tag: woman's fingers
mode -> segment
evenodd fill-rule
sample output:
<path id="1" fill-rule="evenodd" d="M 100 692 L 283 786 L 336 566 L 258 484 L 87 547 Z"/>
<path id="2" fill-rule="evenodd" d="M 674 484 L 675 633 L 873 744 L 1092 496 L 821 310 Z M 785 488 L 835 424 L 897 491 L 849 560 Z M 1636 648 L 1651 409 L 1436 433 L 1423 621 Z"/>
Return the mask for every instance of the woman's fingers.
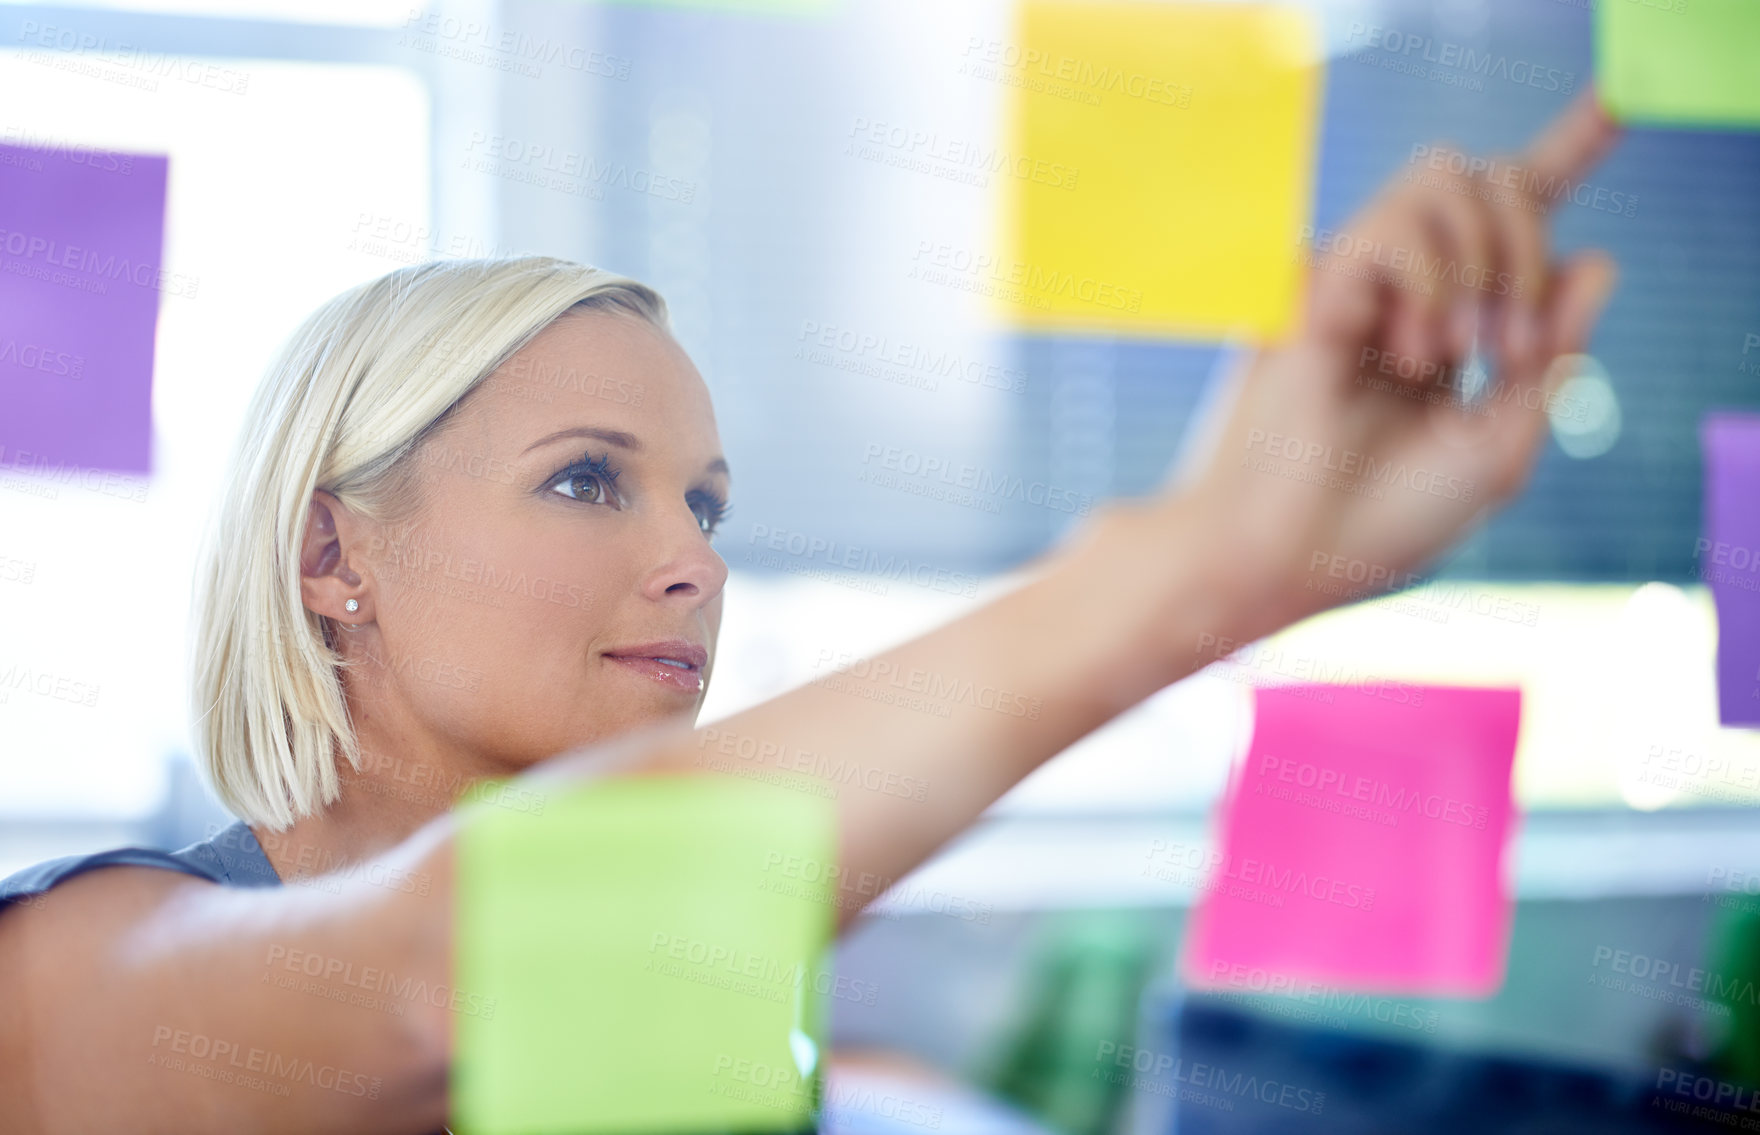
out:
<path id="1" fill-rule="evenodd" d="M 1583 352 L 1618 279 L 1617 265 L 1609 254 L 1596 250 L 1574 256 L 1560 273 L 1547 309 L 1543 326 L 1548 351 L 1552 357 Z"/>
<path id="2" fill-rule="evenodd" d="M 1469 355 L 1475 338 L 1495 355 L 1500 373 L 1518 374 L 1550 363 L 1545 304 L 1553 291 L 1546 218 L 1561 189 L 1581 178 L 1617 140 L 1620 132 L 1588 90 L 1544 128 L 1518 157 L 1491 162 L 1467 160 L 1432 163 L 1432 173 L 1415 182 L 1391 185 L 1348 225 L 1314 277 L 1309 339 L 1344 352 L 1372 345 L 1399 357 L 1404 371 L 1444 377 L 1456 373 Z"/>
<path id="3" fill-rule="evenodd" d="M 1558 359 L 1583 352 L 1617 281 L 1617 269 L 1612 258 L 1604 252 L 1592 251 L 1575 256 L 1553 270 L 1551 284 L 1539 310 L 1536 332 L 1538 339 L 1536 350 L 1526 365 L 1509 369 L 1498 390 L 1498 401 L 1512 410 L 1495 435 L 1493 494 L 1500 501 L 1516 494 L 1525 484 L 1550 423 L 1549 408 L 1558 388 L 1568 377 L 1567 368 L 1554 365 Z"/>
<path id="4" fill-rule="evenodd" d="M 1445 373 L 1451 373 L 1470 353 L 1482 306 L 1490 291 L 1484 284 L 1485 279 L 1497 280 L 1500 267 L 1492 214 L 1481 183 L 1465 173 L 1443 173 L 1425 206 L 1428 229 L 1438 251 L 1438 266 L 1432 275 L 1432 358 L 1445 364 Z"/>
<path id="5" fill-rule="evenodd" d="M 1531 365 L 1544 348 L 1540 328 L 1542 304 L 1548 288 L 1549 255 L 1544 203 L 1523 187 L 1528 181 L 1527 172 L 1511 159 L 1500 157 L 1488 163 L 1484 176 L 1489 192 L 1492 236 L 1501 275 L 1495 277 L 1491 291 L 1495 298 L 1496 315 L 1487 330 L 1488 345 L 1494 349 L 1503 368 L 1518 369 Z"/>
<path id="6" fill-rule="evenodd" d="M 1576 182 L 1586 175 L 1619 140 L 1622 130 L 1600 104 L 1593 87 L 1587 87 L 1572 103 L 1533 138 L 1519 160 L 1533 180 L 1527 191 L 1538 193 L 1550 202 L 1557 199 L 1557 195 L 1547 192 L 1562 182 Z"/>

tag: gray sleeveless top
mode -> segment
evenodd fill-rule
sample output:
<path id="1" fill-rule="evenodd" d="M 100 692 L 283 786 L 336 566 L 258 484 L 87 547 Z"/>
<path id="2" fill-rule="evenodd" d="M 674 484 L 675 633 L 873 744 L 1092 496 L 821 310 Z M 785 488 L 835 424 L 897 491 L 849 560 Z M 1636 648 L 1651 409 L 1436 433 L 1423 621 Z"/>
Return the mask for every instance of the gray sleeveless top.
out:
<path id="1" fill-rule="evenodd" d="M 282 886 L 281 880 L 248 826 L 240 820 L 209 838 L 173 852 L 131 846 L 89 854 L 61 857 L 28 867 L 0 881 L 0 911 L 12 902 L 28 903 L 65 879 L 102 867 L 118 865 L 157 867 L 203 878 L 225 886 L 254 888 Z"/>
<path id="2" fill-rule="evenodd" d="M 241 820 L 210 837 L 174 852 L 137 847 L 127 847 L 83 855 L 66 856 L 30 866 L 0 881 L 0 909 L 13 902 L 26 902 L 39 897 L 61 881 L 97 868 L 119 865 L 157 867 L 200 877 L 225 886 L 242 887 L 275 887 L 282 882 L 249 827 Z"/>
<path id="3" fill-rule="evenodd" d="M 0 911 L 12 902 L 31 902 L 61 881 L 94 869 L 116 865 L 157 867 L 200 877 L 225 886 L 242 887 L 275 887 L 283 884 L 251 830 L 241 820 L 211 837 L 174 852 L 132 847 L 58 858 L 28 867 L 0 881 Z M 797 1130 L 804 1135 L 815 1135 L 818 1129 L 816 1125 Z"/>

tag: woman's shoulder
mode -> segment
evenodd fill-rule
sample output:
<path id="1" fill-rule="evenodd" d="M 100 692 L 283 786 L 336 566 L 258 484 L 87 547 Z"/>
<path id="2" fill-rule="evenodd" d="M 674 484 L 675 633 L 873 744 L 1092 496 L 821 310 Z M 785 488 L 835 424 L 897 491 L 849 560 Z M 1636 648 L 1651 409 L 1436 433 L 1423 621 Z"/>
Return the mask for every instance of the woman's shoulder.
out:
<path id="1" fill-rule="evenodd" d="M 80 855 L 63 856 L 27 867 L 0 880 L 0 910 L 13 903 L 30 903 L 61 882 L 84 873 L 108 866 L 137 866 L 154 867 L 199 877 L 229 887 L 266 887 L 280 885 L 280 880 L 248 825 L 239 821 L 177 851 L 131 846 Z"/>

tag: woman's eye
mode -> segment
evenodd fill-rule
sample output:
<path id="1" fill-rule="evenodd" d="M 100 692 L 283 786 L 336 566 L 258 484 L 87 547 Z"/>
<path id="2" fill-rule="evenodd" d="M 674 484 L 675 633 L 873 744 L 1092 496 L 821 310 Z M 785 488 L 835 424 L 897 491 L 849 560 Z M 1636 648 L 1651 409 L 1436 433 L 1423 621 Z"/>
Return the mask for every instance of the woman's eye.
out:
<path id="1" fill-rule="evenodd" d="M 552 485 L 552 489 L 583 503 L 606 503 L 611 497 L 609 487 L 604 477 L 597 473 L 583 472 L 572 472 L 562 476 Z"/>
<path id="2" fill-rule="evenodd" d="M 701 531 L 708 536 L 714 536 L 720 525 L 726 519 L 731 507 L 720 499 L 710 498 L 698 498 L 691 503 L 697 516 Z"/>

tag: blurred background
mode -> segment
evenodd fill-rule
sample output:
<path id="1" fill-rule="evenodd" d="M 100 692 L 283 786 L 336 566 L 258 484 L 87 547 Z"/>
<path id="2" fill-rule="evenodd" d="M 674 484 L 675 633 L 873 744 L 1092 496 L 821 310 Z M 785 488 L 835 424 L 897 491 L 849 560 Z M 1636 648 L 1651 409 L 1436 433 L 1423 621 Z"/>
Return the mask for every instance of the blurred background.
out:
<path id="1" fill-rule="evenodd" d="M 718 544 L 733 571 L 706 723 L 969 610 L 1080 520 L 1069 504 L 1152 491 L 1240 342 L 1020 329 L 971 293 L 919 270 L 939 249 L 992 250 L 1006 180 L 886 163 L 860 144 L 879 127 L 987 140 L 1007 129 L 1016 8 L 1002 0 L 857 0 L 671 5 L 513 0 L 117 0 L 83 5 L 0 3 L 0 144 L 169 155 L 165 261 L 152 396 L 152 474 L 99 487 L 0 463 L 0 672 L 23 664 L 97 687 L 93 705 L 0 691 L 0 875 L 49 856 L 131 842 L 176 848 L 228 822 L 189 766 L 187 632 L 194 558 L 249 394 L 278 343 L 322 300 L 397 267 L 433 258 L 539 252 L 595 263 L 655 285 L 714 396 L 737 492 Z M 1262 664 L 1221 664 L 1165 691 L 1046 767 L 891 897 L 841 951 L 839 969 L 866 984 L 833 1005 L 837 1046 L 983 1090 L 986 1121 L 1080 1132 L 1169 1129 L 1168 1097 L 1094 1079 L 1094 1037 L 1134 1043 L 1207 1027 L 1173 965 L 1196 887 L 1141 871 L 1153 840 L 1210 847 L 1212 809 L 1246 740 L 1252 686 L 1308 678 L 1521 685 L 1526 699 L 1514 778 L 1521 822 L 1507 870 L 1518 899 L 1508 978 L 1492 998 L 1399 1001 L 1428 1018 L 1427 1044 L 1640 1077 L 1727 1049 L 1733 1016 L 1593 985 L 1600 946 L 1694 964 L 1732 913 L 1760 909 L 1760 743 L 1717 722 L 1714 609 L 1702 578 L 1700 419 L 1708 409 L 1760 407 L 1760 135 L 1636 128 L 1555 217 L 1559 247 L 1610 249 L 1623 277 L 1528 491 L 1412 592 L 1351 606 L 1285 632 Z M 1335 229 L 1423 145 L 1445 140 L 1480 153 L 1516 149 L 1593 75 L 1588 0 L 1311 0 L 1325 77 L 1314 123 L 1311 224 Z M 1233 997 L 1220 1030 L 1306 1028 L 1360 1045 L 1343 1076 L 1418 1076 L 1374 1040 L 1412 1034 L 1376 1009 L 1332 1007 L 1328 1023 L 1275 998 Z M 939 498 L 929 477 L 870 478 L 872 455 L 887 448 L 1057 489 L 1042 503 L 984 490 Z M 1391 67 L 1373 28 L 1519 62 L 1547 83 L 1462 72 L 1444 80 Z M 1257 1130 L 1243 1111 L 1195 1106 L 1183 1130 Z M 852 549 L 860 562 L 926 565 L 930 571 L 848 572 Z M 1680 776 L 1656 777 L 1658 754 L 1691 755 Z M 207 84 L 175 78 L 182 59 L 209 64 Z M 885 361 L 863 341 L 915 347 Z M 1264 1122 L 1314 1122 L 1285 1108 Z"/>

